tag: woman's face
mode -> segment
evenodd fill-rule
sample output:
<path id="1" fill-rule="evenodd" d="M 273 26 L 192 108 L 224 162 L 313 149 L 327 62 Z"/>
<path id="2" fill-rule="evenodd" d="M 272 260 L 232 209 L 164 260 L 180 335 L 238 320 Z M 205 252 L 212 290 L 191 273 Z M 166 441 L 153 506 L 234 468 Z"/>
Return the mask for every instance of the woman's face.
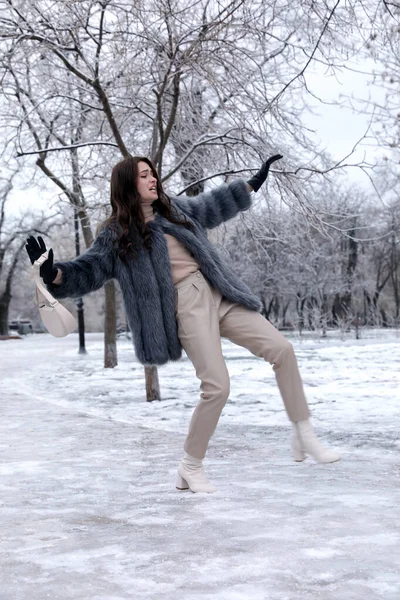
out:
<path id="1" fill-rule="evenodd" d="M 136 184 L 137 185 L 137 189 L 141 197 L 142 201 L 152 202 L 158 198 L 157 185 L 157 181 L 152 170 L 148 164 L 142 161 L 138 161 L 138 176 Z"/>

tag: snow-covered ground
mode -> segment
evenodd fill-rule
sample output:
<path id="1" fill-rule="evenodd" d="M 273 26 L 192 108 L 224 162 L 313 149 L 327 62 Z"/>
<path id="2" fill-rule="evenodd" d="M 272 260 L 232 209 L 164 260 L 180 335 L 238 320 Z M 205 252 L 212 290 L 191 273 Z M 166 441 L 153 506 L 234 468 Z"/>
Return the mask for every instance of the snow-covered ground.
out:
<path id="1" fill-rule="evenodd" d="M 332 335 L 325 340 L 292 337 L 312 411 L 314 425 L 326 442 L 342 451 L 342 462 L 326 466 L 292 462 L 289 450 L 290 427 L 280 399 L 271 367 L 239 347 L 223 343 L 233 389 L 205 461 L 207 473 L 219 490 L 212 496 L 175 491 L 174 478 L 190 416 L 198 398 L 198 381 L 187 358 L 159 369 L 163 402 L 145 402 L 143 368 L 136 362 L 130 340 L 118 341 L 119 367 L 104 371 L 102 334 L 87 335 L 87 356 L 77 355 L 77 334 L 61 340 L 43 334 L 0 343 L 0 600 L 177 600 L 400 600 L 400 335 L 394 331 L 363 332 L 363 340 L 341 339 Z"/>

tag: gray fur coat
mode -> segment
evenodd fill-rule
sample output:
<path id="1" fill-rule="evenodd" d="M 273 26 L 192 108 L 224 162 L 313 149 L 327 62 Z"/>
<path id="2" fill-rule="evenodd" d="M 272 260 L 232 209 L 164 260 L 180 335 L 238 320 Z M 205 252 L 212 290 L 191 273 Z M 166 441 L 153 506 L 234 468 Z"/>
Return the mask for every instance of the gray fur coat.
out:
<path id="1" fill-rule="evenodd" d="M 260 302 L 249 289 L 224 263 L 206 236 L 204 230 L 215 227 L 250 207 L 251 200 L 244 181 L 240 179 L 193 198 L 183 197 L 172 198 L 173 203 L 195 227 L 194 232 L 182 226 L 173 224 L 159 214 L 147 224 L 152 230 L 152 250 L 148 251 L 144 248 L 136 251 L 136 256 L 125 263 L 119 257 L 116 243 L 117 233 L 110 227 L 104 228 L 96 238 L 91 247 L 71 262 L 58 262 L 54 265 L 62 270 L 62 283 L 58 285 L 48 284 L 48 288 L 55 298 L 79 297 L 98 289 L 108 280 L 114 278 L 118 280 L 124 301 L 128 323 L 133 335 L 133 342 L 138 360 L 144 365 L 161 365 L 170 360 L 177 360 L 181 357 L 182 349 L 177 333 L 175 290 L 172 279 L 167 244 L 164 233 L 174 236 L 190 251 L 198 263 L 203 274 L 212 286 L 219 290 L 223 296 L 252 310 L 260 311 Z"/>

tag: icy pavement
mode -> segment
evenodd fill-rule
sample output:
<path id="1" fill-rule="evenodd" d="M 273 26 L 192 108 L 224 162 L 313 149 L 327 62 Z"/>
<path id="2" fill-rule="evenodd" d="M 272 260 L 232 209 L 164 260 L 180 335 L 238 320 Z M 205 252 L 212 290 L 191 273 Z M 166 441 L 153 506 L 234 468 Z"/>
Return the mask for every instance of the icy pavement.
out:
<path id="1" fill-rule="evenodd" d="M 119 366 L 113 370 L 103 370 L 101 334 L 88 335 L 88 356 L 77 356 L 75 334 L 61 341 L 46 335 L 0 343 L 0 600 L 177 600 L 383 600 L 400 600 L 400 439 L 400 339 L 389 331 L 379 337 L 360 340 L 293 340 L 318 433 L 332 446 L 342 449 L 343 461 L 329 466 L 291 462 L 288 439 L 290 431 L 270 367 L 236 346 L 223 343 L 232 382 L 232 393 L 209 449 L 206 471 L 219 490 L 213 495 L 198 495 L 174 490 L 175 473 L 190 416 L 198 396 L 198 383 L 187 359 L 159 369 L 164 401 L 150 404 L 144 401 L 143 368 L 135 362 L 130 342 L 119 341 Z"/>

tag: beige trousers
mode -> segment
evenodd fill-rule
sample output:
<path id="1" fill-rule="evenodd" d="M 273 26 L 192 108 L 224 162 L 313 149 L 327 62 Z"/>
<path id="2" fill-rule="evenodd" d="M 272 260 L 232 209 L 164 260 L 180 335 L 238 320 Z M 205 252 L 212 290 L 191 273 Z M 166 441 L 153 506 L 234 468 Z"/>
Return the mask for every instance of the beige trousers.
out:
<path id="1" fill-rule="evenodd" d="M 245 347 L 253 354 L 272 364 L 278 386 L 290 421 L 307 420 L 310 415 L 292 345 L 286 339 L 274 326 L 260 314 L 223 298 L 218 290 L 210 286 L 199 270 L 175 285 L 178 334 L 182 346 L 195 368 L 197 376 L 200 380 L 200 401 L 194 410 L 184 448 L 187 453 L 196 458 L 203 459 L 210 439 L 214 432 L 223 408 L 228 399 L 230 391 L 230 381 L 221 346 L 221 337 L 227 338 L 236 344 Z"/>

